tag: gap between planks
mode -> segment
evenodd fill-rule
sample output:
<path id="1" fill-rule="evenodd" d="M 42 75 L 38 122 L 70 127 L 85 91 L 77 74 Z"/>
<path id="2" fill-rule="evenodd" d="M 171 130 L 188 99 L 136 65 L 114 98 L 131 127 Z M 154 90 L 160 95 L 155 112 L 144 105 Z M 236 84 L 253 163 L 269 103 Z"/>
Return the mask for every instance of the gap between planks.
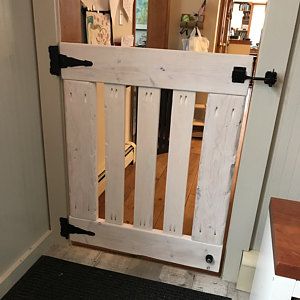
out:
<path id="1" fill-rule="evenodd" d="M 187 187 L 184 221 L 183 230 L 183 234 L 187 235 L 191 235 L 194 213 L 194 211 L 199 164 L 201 151 L 202 141 L 198 139 L 193 139 L 191 145 L 190 159 L 189 163 Z M 163 230 L 164 207 L 166 184 L 168 153 L 157 155 L 156 176 L 154 210 L 154 229 Z M 125 182 L 124 205 L 124 223 L 133 224 L 134 212 L 135 175 L 135 165 L 129 165 L 125 170 Z M 99 198 L 99 218 L 104 219 L 105 215 L 105 191 Z"/>

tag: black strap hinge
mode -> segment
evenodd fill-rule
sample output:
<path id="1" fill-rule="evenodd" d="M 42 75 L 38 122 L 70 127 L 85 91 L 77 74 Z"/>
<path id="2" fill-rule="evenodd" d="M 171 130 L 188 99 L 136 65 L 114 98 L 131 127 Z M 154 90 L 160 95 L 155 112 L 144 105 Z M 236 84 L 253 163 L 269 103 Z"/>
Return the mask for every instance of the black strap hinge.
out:
<path id="1" fill-rule="evenodd" d="M 60 54 L 58 46 L 49 46 L 48 51 L 49 49 L 50 65 L 50 74 L 60 76 L 61 74 L 61 69 L 64 68 L 82 66 L 88 67 L 93 66 L 93 62 L 86 60 L 82 60 L 71 57 L 65 56 L 67 55 Z"/>
<path id="2" fill-rule="evenodd" d="M 61 236 L 67 238 L 65 239 L 69 239 L 69 235 L 72 234 L 78 234 L 82 235 L 95 236 L 95 233 L 90 231 L 87 231 L 69 224 L 69 220 L 66 218 L 60 218 L 60 223 L 61 229 L 60 234 Z"/>
<path id="3" fill-rule="evenodd" d="M 260 77 L 248 76 L 247 73 L 247 69 L 244 67 L 234 67 L 234 69 L 232 73 L 232 82 L 235 83 L 243 83 L 247 80 L 251 80 L 251 82 L 256 81 L 254 80 L 262 81 L 270 87 L 273 87 L 277 81 L 277 72 L 275 72 L 275 70 L 266 72 L 265 77 Z"/>

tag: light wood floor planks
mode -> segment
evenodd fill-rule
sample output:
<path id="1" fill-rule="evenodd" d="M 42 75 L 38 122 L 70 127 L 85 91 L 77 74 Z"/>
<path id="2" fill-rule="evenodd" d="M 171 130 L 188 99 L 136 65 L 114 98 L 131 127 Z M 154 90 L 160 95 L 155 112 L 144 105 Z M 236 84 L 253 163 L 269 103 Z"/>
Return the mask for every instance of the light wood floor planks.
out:
<path id="1" fill-rule="evenodd" d="M 195 201 L 196 190 L 201 149 L 201 140 L 197 139 L 192 139 L 189 165 L 185 211 L 183 233 L 187 235 L 191 235 Z M 157 156 L 156 177 L 154 212 L 154 229 L 163 230 L 164 204 L 165 198 L 166 182 L 168 154 L 162 154 Z M 134 210 L 134 197 L 135 175 L 135 165 L 129 165 L 125 171 L 125 184 L 124 207 L 124 223 L 133 224 Z M 99 198 L 99 217 L 103 219 L 105 218 L 105 191 Z"/>

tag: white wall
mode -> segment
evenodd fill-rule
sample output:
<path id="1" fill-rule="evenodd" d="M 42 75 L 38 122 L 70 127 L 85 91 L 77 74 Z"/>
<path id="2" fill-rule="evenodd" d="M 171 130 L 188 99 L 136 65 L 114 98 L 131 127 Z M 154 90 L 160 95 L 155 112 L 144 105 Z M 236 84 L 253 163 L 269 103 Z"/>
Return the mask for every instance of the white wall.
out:
<path id="1" fill-rule="evenodd" d="M 259 250 L 262 238 L 265 222 L 267 215 L 270 197 L 276 197 L 300 201 L 300 88 L 299 84 L 300 72 L 300 28 L 298 21 L 297 34 L 294 39 L 294 48 L 290 60 L 285 89 L 281 101 L 281 105 L 277 120 L 277 127 L 274 135 L 271 158 L 269 158 L 268 171 L 265 177 L 264 189 L 260 201 L 260 205 L 256 223 L 257 227 L 253 239 L 253 248 Z"/>
<path id="2" fill-rule="evenodd" d="M 47 198 L 45 176 L 39 95 L 36 59 L 34 31 L 31 0 L 0 0 L 0 38 L 1 42 L 0 51 L 0 89 L 1 93 L 0 102 L 0 227 L 0 280 L 5 270 L 9 267 L 44 234 L 49 230 Z"/>

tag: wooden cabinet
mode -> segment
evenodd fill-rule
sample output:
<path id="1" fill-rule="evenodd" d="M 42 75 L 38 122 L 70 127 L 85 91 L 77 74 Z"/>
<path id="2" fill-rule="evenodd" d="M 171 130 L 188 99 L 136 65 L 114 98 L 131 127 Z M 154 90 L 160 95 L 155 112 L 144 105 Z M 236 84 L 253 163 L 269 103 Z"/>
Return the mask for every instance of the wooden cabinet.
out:
<path id="1" fill-rule="evenodd" d="M 238 40 L 230 39 L 228 43 L 227 53 L 230 54 L 235 54 L 250 55 L 250 48 L 251 44 L 250 40 Z"/>
<path id="2" fill-rule="evenodd" d="M 260 253 L 256 269 L 250 300 L 291 300 L 293 297 L 300 298 L 300 210 L 300 202 L 291 201 L 279 199 L 271 199 L 269 215 L 266 224 Z"/>

